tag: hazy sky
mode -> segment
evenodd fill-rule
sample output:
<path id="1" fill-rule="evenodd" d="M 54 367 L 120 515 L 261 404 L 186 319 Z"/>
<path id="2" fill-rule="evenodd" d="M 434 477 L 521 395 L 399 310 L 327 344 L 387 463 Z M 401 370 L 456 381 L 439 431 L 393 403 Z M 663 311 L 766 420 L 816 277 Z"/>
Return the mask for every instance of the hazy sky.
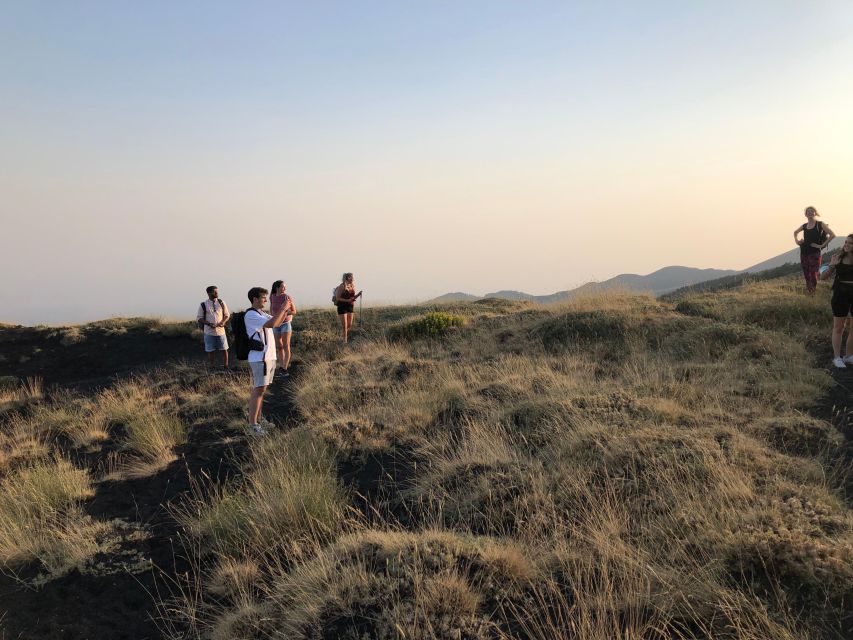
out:
<path id="1" fill-rule="evenodd" d="M 792 1 L 636 2 L 124 2 L 4 0 L 0 13 L 0 320 L 52 324 L 129 314 L 191 316 L 211 282 L 234 307 L 243 307 L 247 288 L 283 277 L 299 302 L 325 305 L 342 271 L 354 271 L 367 302 L 408 302 L 458 290 L 476 293 L 510 288 L 541 295 L 624 272 L 647 273 L 668 264 L 740 269 L 793 247 L 791 235 L 806 205 L 814 204 L 837 234 L 853 232 L 853 2 Z"/>

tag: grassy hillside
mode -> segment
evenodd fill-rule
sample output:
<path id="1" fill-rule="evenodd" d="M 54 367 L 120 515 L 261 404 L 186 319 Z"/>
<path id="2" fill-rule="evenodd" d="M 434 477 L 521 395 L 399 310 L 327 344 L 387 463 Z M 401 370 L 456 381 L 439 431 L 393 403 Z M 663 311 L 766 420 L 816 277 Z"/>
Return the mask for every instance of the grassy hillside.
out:
<path id="1" fill-rule="evenodd" d="M 144 577 L 151 569 L 152 540 L 177 548 L 180 561 L 159 570 L 159 629 L 165 638 L 253 638 L 592 639 L 687 638 L 850 638 L 853 589 L 853 515 L 850 508 L 850 445 L 845 439 L 849 377 L 832 378 L 824 368 L 830 319 L 827 290 L 804 298 L 795 276 L 664 302 L 649 296 L 603 294 L 548 308 L 502 300 L 365 310 L 353 345 L 339 346 L 335 316 L 327 310 L 299 314 L 293 343 L 299 360 L 292 380 L 278 381 L 267 413 L 281 428 L 264 439 L 250 439 L 242 428 L 247 375 L 210 376 L 190 365 L 172 365 L 88 395 L 44 391 L 37 380 L 4 391 L 0 450 L 0 563 L 42 590 L 74 573 L 96 575 L 122 570 Z M 89 508 L 94 495 L 111 483 L 139 483 L 175 472 L 183 460 L 191 471 L 185 490 L 170 494 L 160 520 L 108 517 Z M 211 472 L 217 456 L 229 473 Z M 209 464 L 194 467 L 204 446 Z"/>

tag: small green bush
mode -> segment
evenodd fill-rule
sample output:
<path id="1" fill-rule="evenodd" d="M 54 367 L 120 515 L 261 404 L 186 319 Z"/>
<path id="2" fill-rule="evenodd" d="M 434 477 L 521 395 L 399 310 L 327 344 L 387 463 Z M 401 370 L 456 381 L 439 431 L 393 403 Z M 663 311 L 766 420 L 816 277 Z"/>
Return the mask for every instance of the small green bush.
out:
<path id="1" fill-rule="evenodd" d="M 430 312 L 420 317 L 391 326 L 388 330 L 388 338 L 394 340 L 411 340 L 425 338 L 436 338 L 446 334 L 452 327 L 462 327 L 465 323 L 465 319 L 461 316 L 443 312 Z"/>

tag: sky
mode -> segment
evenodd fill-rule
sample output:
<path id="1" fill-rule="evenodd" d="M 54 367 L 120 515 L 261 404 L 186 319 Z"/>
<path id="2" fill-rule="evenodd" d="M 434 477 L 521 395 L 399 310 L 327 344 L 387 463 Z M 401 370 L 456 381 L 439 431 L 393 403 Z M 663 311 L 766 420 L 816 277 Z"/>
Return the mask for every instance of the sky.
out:
<path id="1" fill-rule="evenodd" d="M 414 302 L 455 290 L 478 294 L 506 288 L 544 295 L 623 273 L 645 274 L 667 265 L 741 269 L 794 247 L 792 233 L 811 204 L 838 235 L 853 232 L 853 2 L 816 0 L 624 2 L 219 2 L 2 0 L 0 18 L 0 320 L 28 324 L 60 324 L 117 316 L 192 317 L 207 285 L 215 284 L 233 309 L 245 306 L 247 289 L 283 278 L 298 304 L 325 306 L 343 271 L 353 271 L 368 304 Z"/>

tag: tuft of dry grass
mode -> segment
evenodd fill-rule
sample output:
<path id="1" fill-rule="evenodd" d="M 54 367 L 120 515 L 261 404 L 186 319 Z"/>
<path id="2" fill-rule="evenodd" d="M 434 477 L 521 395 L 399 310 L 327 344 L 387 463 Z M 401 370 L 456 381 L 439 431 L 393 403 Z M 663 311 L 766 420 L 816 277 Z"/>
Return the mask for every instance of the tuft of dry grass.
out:
<path id="1" fill-rule="evenodd" d="M 96 399 L 93 418 L 102 429 L 109 432 L 118 428 L 122 429 L 121 440 L 126 450 L 139 457 L 144 464 L 166 464 L 174 459 L 174 448 L 186 442 L 186 430 L 179 418 L 175 414 L 171 395 L 156 396 L 153 388 L 143 380 L 121 382 L 114 387 L 100 393 Z"/>
<path id="2" fill-rule="evenodd" d="M 347 526 L 346 495 L 336 481 L 334 461 L 327 447 L 306 430 L 296 430 L 255 444 L 252 453 L 252 468 L 239 485 L 214 488 L 211 498 L 197 500 L 176 512 L 177 519 L 191 535 L 203 539 L 209 551 L 225 556 L 261 556 L 279 550 L 285 550 L 296 557 L 335 537 Z"/>
<path id="3" fill-rule="evenodd" d="M 18 469 L 4 478 L 0 498 L 0 563 L 9 568 L 37 559 L 50 574 L 58 575 L 77 565 L 97 549 L 95 535 L 100 529 L 81 514 L 76 505 L 82 500 L 92 495 L 91 483 L 87 473 L 74 467 L 59 457 Z"/>

